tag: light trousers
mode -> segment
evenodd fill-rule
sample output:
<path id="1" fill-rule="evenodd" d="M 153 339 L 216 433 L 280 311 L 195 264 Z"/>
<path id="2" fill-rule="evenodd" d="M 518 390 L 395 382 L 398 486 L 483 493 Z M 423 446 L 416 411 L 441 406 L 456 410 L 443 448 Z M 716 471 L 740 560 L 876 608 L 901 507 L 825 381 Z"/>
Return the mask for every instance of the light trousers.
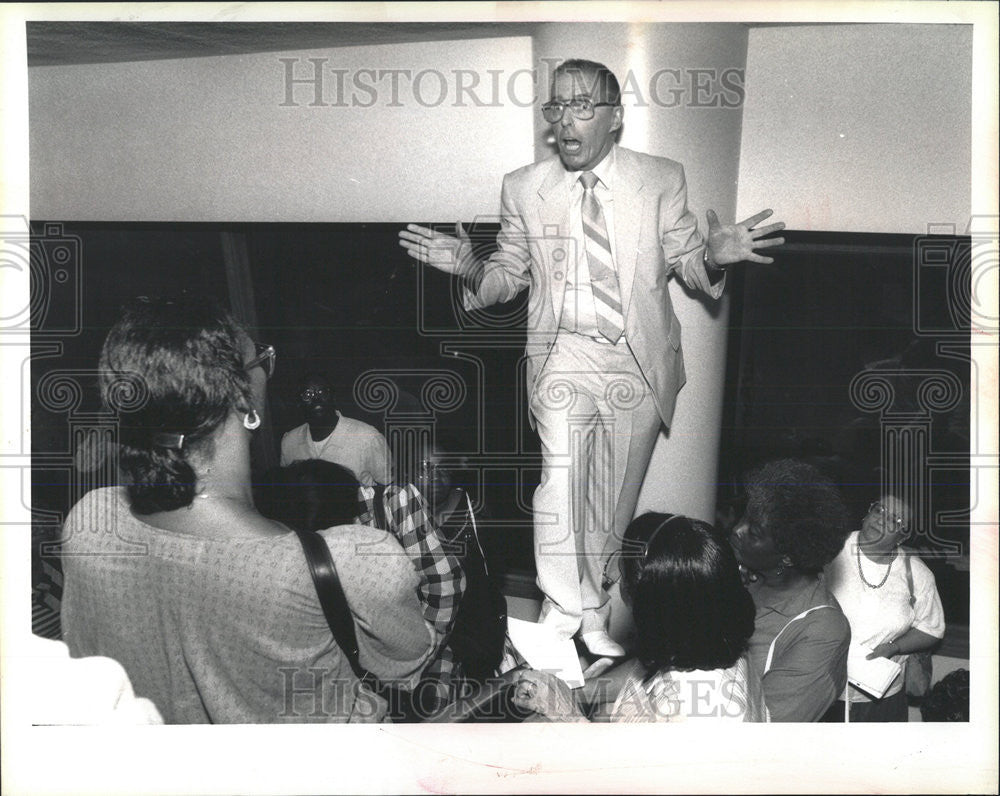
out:
<path id="1" fill-rule="evenodd" d="M 530 402 L 542 446 L 542 476 L 533 500 L 535 557 L 538 585 L 544 595 L 540 621 L 554 627 L 561 636 L 607 629 L 610 607 L 601 583 L 604 563 L 620 543 L 633 514 L 661 422 L 647 384 L 623 336 L 615 345 L 561 330 L 544 369 L 537 380 Z"/>

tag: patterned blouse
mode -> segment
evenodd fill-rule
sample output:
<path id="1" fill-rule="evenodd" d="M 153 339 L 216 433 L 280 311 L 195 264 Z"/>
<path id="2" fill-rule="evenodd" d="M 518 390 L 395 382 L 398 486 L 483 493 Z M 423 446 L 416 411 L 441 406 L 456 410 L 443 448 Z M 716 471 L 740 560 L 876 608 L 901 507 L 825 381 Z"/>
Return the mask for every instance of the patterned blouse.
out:
<path id="1" fill-rule="evenodd" d="M 385 701 L 362 688 L 330 632 L 296 534 L 211 538 L 163 530 L 144 523 L 131 513 L 124 488 L 91 490 L 73 509 L 65 523 L 62 553 L 65 573 L 63 634 L 73 657 L 100 655 L 122 663 L 139 697 L 151 699 L 168 723 L 374 722 L 385 718 Z M 425 622 L 418 596 L 418 579 L 409 560 L 392 535 L 363 526 L 346 526 L 320 531 L 333 556 L 357 629 L 361 665 L 385 680 L 415 684 L 441 642 L 440 635 Z"/>

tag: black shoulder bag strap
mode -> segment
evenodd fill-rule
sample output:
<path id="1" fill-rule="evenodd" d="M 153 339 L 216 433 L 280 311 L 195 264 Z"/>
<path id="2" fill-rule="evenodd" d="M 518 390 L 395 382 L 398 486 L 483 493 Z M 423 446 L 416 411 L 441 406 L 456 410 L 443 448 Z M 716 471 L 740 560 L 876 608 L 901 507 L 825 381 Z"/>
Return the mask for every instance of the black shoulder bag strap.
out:
<path id="1" fill-rule="evenodd" d="M 900 547 L 899 554 L 905 557 L 906 576 L 909 593 L 909 604 L 911 608 L 914 607 L 916 602 L 911 560 L 909 554 L 905 552 Z"/>
<path id="2" fill-rule="evenodd" d="M 384 504 L 385 489 L 385 485 L 376 484 L 374 488 L 373 510 L 376 527 L 382 530 L 389 531 L 389 527 Z"/>
<path id="3" fill-rule="evenodd" d="M 361 666 L 355 625 L 329 549 L 324 538 L 319 533 L 295 530 L 303 548 L 320 604 L 335 641 L 344 653 L 356 677 L 373 692 L 383 697 L 388 703 L 389 715 L 396 721 L 420 721 L 422 717 L 414 712 L 412 696 L 406 689 L 384 683 L 373 673 Z M 377 504 L 381 503 L 381 494 L 377 494 Z"/>
<path id="4" fill-rule="evenodd" d="M 354 622 L 330 552 L 325 540 L 320 534 L 296 529 L 295 532 L 300 540 L 323 612 L 336 642 L 346 656 L 351 667 L 357 677 L 363 681 L 370 681 L 374 676 L 359 664 L 359 651 Z"/>

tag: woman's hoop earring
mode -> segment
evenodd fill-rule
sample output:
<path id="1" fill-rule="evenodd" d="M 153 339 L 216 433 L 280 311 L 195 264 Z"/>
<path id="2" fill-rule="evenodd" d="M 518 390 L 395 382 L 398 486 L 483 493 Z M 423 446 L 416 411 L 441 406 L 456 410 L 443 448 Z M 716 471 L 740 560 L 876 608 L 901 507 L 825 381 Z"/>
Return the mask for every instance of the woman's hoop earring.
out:
<path id="1" fill-rule="evenodd" d="M 252 409 L 244 415 L 243 422 L 244 427 L 249 430 L 256 430 L 261 424 L 261 420 L 255 409 Z"/>

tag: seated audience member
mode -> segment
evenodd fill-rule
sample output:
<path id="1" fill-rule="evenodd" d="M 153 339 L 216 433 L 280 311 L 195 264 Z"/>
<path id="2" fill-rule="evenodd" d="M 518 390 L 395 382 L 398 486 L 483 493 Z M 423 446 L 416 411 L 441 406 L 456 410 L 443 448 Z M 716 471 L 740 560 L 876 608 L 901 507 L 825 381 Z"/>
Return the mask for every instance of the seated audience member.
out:
<path id="1" fill-rule="evenodd" d="M 445 548 L 432 521 L 422 495 L 412 484 L 364 488 L 346 467 L 321 460 L 299 460 L 270 473 L 258 490 L 258 504 L 265 515 L 298 529 L 312 531 L 332 527 L 356 524 L 380 528 L 393 534 L 411 563 L 418 580 L 417 591 L 425 621 L 437 631 L 439 643 L 422 674 L 419 697 L 426 713 L 453 697 L 453 658 L 447 644 L 465 587 L 465 578 L 460 561 Z M 358 555 L 365 555 L 365 549 L 359 546 Z M 381 510 L 376 510 L 376 499 Z"/>
<path id="2" fill-rule="evenodd" d="M 772 722 L 809 722 L 819 720 L 846 686 L 846 666 L 850 637 L 850 625 L 824 579 L 823 569 L 842 549 L 848 530 L 846 509 L 835 485 L 811 465 L 790 459 L 768 463 L 750 473 L 745 481 L 746 509 L 730 537 L 736 556 L 746 574 L 756 610 L 755 630 L 750 641 L 750 657 L 756 671 L 761 672 L 765 701 Z"/>
<path id="3" fill-rule="evenodd" d="M 850 622 L 852 643 L 864 647 L 868 658 L 889 658 L 905 667 L 910 654 L 930 649 L 943 637 L 945 629 L 944 613 L 933 575 L 920 558 L 899 547 L 910 532 L 912 517 L 911 506 L 894 494 L 885 494 L 869 508 L 860 529 L 850 534 L 842 551 L 825 569 L 828 585 Z M 904 722 L 909 719 L 904 676 L 902 671 L 881 698 L 875 698 L 850 684 L 831 710 L 827 720 L 845 720 L 845 699 L 849 699 L 850 722 Z"/>
<path id="4" fill-rule="evenodd" d="M 339 464 L 351 470 L 363 485 L 386 484 L 391 482 L 391 453 L 383 435 L 367 423 L 343 416 L 337 409 L 333 388 L 327 378 L 318 374 L 308 374 L 302 382 L 298 397 L 306 422 L 284 434 L 281 443 L 280 465 L 284 466 L 298 460 L 320 459 Z"/>
<path id="5" fill-rule="evenodd" d="M 478 532 L 477 518 L 470 495 L 454 478 L 452 469 L 447 466 L 449 459 L 454 460 L 443 447 L 426 445 L 417 466 L 414 482 L 427 501 L 434 525 L 438 528 L 446 548 L 461 560 L 466 579 L 466 589 L 449 644 L 459 667 L 462 678 L 480 683 L 495 675 L 503 657 L 507 628 L 506 601 L 497 583 L 491 578 Z"/>
<path id="6" fill-rule="evenodd" d="M 632 612 L 637 632 L 636 659 L 622 664 L 587 684 L 574 695 L 565 683 L 550 674 L 532 670 L 522 672 L 515 683 L 513 701 L 520 708 L 557 721 L 587 721 L 578 699 L 590 708 L 592 720 L 619 722 L 677 722 L 703 719 L 759 723 L 767 719 L 758 676 L 753 671 L 746 651 L 754 628 L 754 605 L 740 578 L 737 562 L 729 543 L 708 524 L 682 516 L 648 513 L 634 520 L 627 529 L 620 559 L 623 595 Z"/>
<path id="7" fill-rule="evenodd" d="M 179 301 L 139 300 L 130 306 L 105 340 L 100 363 L 102 397 L 118 414 L 121 467 L 129 486 L 90 491 L 72 510 L 64 526 L 64 636 L 73 657 L 108 656 L 122 663 L 139 697 L 151 699 L 168 723 L 377 722 L 386 716 L 386 701 L 362 687 L 327 625 L 299 539 L 283 525 L 260 516 L 252 503 L 250 445 L 275 359 L 274 348 L 254 343 L 229 315 L 206 301 L 185 298 Z M 356 525 L 319 531 L 331 552 L 357 624 L 361 664 L 383 679 L 413 685 L 439 643 L 439 632 L 425 624 L 417 596 L 418 579 L 395 538 L 382 531 Z"/>
<path id="8" fill-rule="evenodd" d="M 969 670 L 963 668 L 951 672 L 934 685 L 921 704 L 921 718 L 923 722 L 969 722 L 970 684 Z"/>

